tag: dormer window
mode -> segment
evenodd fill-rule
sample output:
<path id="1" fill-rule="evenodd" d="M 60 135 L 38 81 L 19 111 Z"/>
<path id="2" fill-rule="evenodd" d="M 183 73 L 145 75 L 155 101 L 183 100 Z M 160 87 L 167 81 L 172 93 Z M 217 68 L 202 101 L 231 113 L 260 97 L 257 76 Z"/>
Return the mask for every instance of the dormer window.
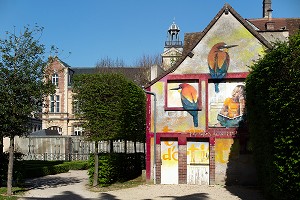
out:
<path id="1" fill-rule="evenodd" d="M 57 73 L 54 73 L 52 76 L 52 84 L 55 84 L 53 85 L 58 86 L 58 84 L 59 78 Z"/>

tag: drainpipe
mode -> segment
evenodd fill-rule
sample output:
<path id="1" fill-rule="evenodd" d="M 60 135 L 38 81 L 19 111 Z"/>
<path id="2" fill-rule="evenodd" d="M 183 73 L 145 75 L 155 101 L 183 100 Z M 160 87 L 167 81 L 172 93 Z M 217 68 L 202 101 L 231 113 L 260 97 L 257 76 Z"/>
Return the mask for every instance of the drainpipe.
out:
<path id="1" fill-rule="evenodd" d="M 155 96 L 154 97 L 154 114 L 153 112 L 154 120 L 154 161 L 153 165 L 154 163 L 153 172 L 154 184 L 156 184 L 156 117 L 157 119 L 156 114 L 156 101 L 157 101 L 156 97 L 156 93 L 148 91 L 146 91 L 143 87 L 143 91 L 147 94 Z"/>

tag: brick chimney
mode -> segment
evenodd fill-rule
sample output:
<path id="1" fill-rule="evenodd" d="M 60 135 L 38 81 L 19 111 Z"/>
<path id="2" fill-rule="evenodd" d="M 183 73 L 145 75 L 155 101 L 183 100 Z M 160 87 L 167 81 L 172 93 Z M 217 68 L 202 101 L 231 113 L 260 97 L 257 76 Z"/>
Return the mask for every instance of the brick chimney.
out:
<path id="1" fill-rule="evenodd" d="M 263 0 L 263 18 L 269 18 L 270 16 L 271 14 L 272 16 L 271 1 L 272 0 Z"/>

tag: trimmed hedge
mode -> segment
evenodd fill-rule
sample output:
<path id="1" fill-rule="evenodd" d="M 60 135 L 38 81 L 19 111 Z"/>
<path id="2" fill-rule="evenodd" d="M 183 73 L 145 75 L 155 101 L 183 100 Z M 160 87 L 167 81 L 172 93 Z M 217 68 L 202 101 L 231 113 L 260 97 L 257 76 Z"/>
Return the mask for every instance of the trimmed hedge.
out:
<path id="1" fill-rule="evenodd" d="M 25 172 L 23 173 L 25 174 L 24 178 L 31 178 L 38 177 L 55 174 L 68 172 L 70 170 L 82 170 L 87 169 L 88 165 L 88 161 L 73 161 L 69 162 L 59 161 L 31 161 L 33 162 L 28 161 L 24 161 Z"/>
<path id="2" fill-rule="evenodd" d="M 142 171 L 145 166 L 145 156 L 143 153 L 129 154 L 121 153 L 117 153 L 105 154 L 101 153 L 99 156 L 99 169 L 98 182 L 100 186 L 107 186 L 113 183 L 118 182 L 124 182 L 135 178 L 141 175 Z M 91 155 L 89 161 L 89 180 L 91 184 L 93 182 L 94 166 L 94 157 L 95 156 Z"/>
<path id="3" fill-rule="evenodd" d="M 300 99 L 300 32 L 289 38 L 289 42 L 276 43 L 274 49 L 270 50 L 265 56 L 252 66 L 252 71 L 246 80 L 247 108 L 251 144 L 253 148 L 254 157 L 256 162 L 259 180 L 265 194 L 268 199 L 298 199 L 300 195 L 300 175 L 299 171 L 300 161 Z"/>
<path id="4" fill-rule="evenodd" d="M 14 181 L 14 185 L 18 185 L 22 184 L 24 179 L 29 178 L 33 178 L 40 177 L 48 175 L 53 175 L 55 174 L 68 172 L 70 170 L 83 170 L 88 169 L 88 161 L 72 161 L 68 162 L 60 161 L 49 161 L 33 160 L 29 160 L 23 161 L 15 160 L 14 163 L 14 176 L 13 174 Z M 0 167 L 0 186 L 4 186 L 7 180 L 7 166 L 8 162 L 7 159 L 7 155 L 2 155 L 0 158 L 1 160 Z"/>
<path id="5" fill-rule="evenodd" d="M 31 178 L 44 176 L 49 175 L 53 175 L 55 174 L 68 172 L 69 170 L 70 169 L 68 164 L 57 164 L 59 165 L 55 165 L 51 166 L 52 165 L 42 167 L 28 168 L 27 167 L 24 171 L 24 178 Z"/>

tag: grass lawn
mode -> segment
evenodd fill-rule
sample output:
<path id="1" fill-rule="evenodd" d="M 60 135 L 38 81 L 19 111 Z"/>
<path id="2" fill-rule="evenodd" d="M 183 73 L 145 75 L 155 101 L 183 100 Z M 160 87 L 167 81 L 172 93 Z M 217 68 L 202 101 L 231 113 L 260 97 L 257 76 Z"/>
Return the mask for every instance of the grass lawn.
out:
<path id="1" fill-rule="evenodd" d="M 7 188 L 5 187 L 0 187 L 0 200 L 17 200 L 18 198 L 19 197 L 13 195 L 17 195 L 18 195 L 18 196 L 24 192 L 24 189 L 22 188 L 17 187 L 13 187 L 12 190 L 13 194 L 12 196 L 6 196 Z"/>

